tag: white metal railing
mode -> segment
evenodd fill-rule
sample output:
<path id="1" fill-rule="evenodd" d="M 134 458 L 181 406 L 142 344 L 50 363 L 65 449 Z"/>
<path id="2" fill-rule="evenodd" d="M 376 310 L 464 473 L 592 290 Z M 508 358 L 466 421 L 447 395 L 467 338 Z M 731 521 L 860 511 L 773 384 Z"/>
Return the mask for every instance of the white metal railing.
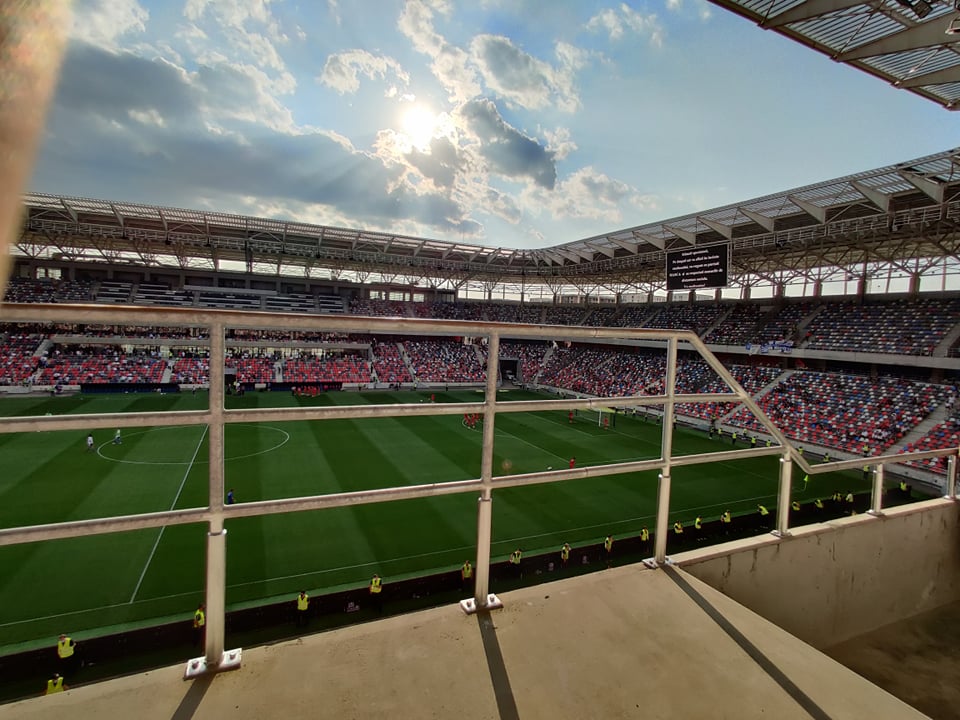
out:
<path id="1" fill-rule="evenodd" d="M 654 562 L 666 561 L 671 472 L 676 467 L 771 455 L 780 455 L 780 483 L 776 532 L 786 537 L 793 462 L 811 475 L 871 465 L 875 470 L 871 511 L 881 513 L 883 466 L 894 461 L 950 456 L 946 496 L 955 497 L 957 449 L 917 452 L 810 465 L 694 333 L 683 331 L 541 325 L 329 315 L 274 314 L 262 312 L 82 305 L 0 305 L 1 322 L 78 323 L 206 327 L 210 338 L 191 343 L 210 347 L 209 406 L 207 410 L 0 418 L 0 433 L 205 424 L 209 429 L 209 493 L 206 507 L 0 529 L 0 546 L 199 522 L 208 523 L 205 593 L 207 614 L 205 669 L 215 671 L 224 659 L 226 519 L 474 492 L 479 493 L 475 593 L 476 607 L 485 607 L 488 599 L 493 492 L 499 488 L 654 470 L 659 470 Z M 225 329 L 230 328 L 306 330 L 373 334 L 450 335 L 487 338 L 487 371 L 484 401 L 467 403 L 358 405 L 229 410 L 224 407 Z M 232 423 L 461 414 L 482 413 L 484 418 L 480 477 L 474 479 L 224 505 L 224 427 Z M 664 406 L 661 452 L 659 458 L 580 468 L 495 477 L 493 463 L 495 421 L 498 414 L 547 410 L 608 407 L 612 406 Z M 496 397 L 500 337 L 560 340 L 666 340 L 667 356 L 664 393 L 660 395 L 498 402 Z M 733 401 L 743 403 L 780 445 L 682 456 L 673 456 L 672 433 L 675 403 Z M 730 393 L 676 394 L 677 355 L 680 344 L 699 353 L 731 389 Z"/>

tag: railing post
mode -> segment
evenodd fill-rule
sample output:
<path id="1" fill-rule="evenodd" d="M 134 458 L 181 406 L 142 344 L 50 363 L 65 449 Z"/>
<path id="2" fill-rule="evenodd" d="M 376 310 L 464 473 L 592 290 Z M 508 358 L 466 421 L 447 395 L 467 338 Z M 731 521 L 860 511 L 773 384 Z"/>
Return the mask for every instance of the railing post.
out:
<path id="1" fill-rule="evenodd" d="M 225 602 L 225 558 L 226 546 L 222 512 L 224 504 L 224 433 L 223 414 L 225 407 L 225 327 L 220 323 L 213 323 L 210 327 L 209 392 L 209 407 L 211 414 L 211 422 L 208 429 L 209 487 L 208 508 L 222 511 L 209 522 L 207 553 L 206 596 L 207 621 L 205 654 L 208 665 L 217 666 L 221 660 L 224 648 Z"/>
<path id="2" fill-rule="evenodd" d="M 878 464 L 874 467 L 871 500 L 871 504 L 870 513 L 877 515 L 882 514 L 882 502 L 883 488 L 884 468 L 882 464 Z"/>
<path id="3" fill-rule="evenodd" d="M 791 507 L 792 469 L 792 462 L 788 451 L 780 457 L 779 488 L 777 511 L 777 521 L 776 534 L 782 537 L 789 536 L 789 514 Z"/>
<path id="4" fill-rule="evenodd" d="M 661 472 L 658 477 L 658 498 L 655 535 L 655 549 L 654 560 L 657 565 L 662 564 L 666 562 L 667 541 L 669 530 L 669 511 L 671 487 L 671 479 L 669 474 Z"/>
<path id="5" fill-rule="evenodd" d="M 222 323 L 216 322 L 210 325 L 209 390 L 208 395 L 210 418 L 207 434 L 208 446 L 208 506 L 212 515 L 209 522 L 206 547 L 204 657 L 189 661 L 185 677 L 235 668 L 240 665 L 241 653 L 239 649 L 225 652 L 226 531 L 224 527 L 224 466 L 225 328 Z"/>
<path id="6" fill-rule="evenodd" d="M 946 497 L 950 499 L 956 499 L 957 473 L 957 455 L 952 455 L 947 458 Z"/>
<path id="7" fill-rule="evenodd" d="M 672 436 L 675 416 L 674 412 L 676 377 L 677 349 L 677 337 L 669 337 L 667 344 L 667 352 L 666 373 L 664 387 L 665 401 L 662 427 L 661 448 L 662 470 L 658 477 L 658 499 L 656 525 L 654 543 L 654 561 L 657 565 L 665 563 L 667 559 L 667 540 L 670 532 L 669 521 L 671 486 Z"/>
<path id="8" fill-rule="evenodd" d="M 461 607 L 469 613 L 481 609 L 494 609 L 503 605 L 489 589 L 492 538 L 492 485 L 495 432 L 495 421 L 499 359 L 499 336 L 495 331 L 489 335 L 487 350 L 486 388 L 481 459 L 481 495 L 478 499 L 478 522 L 474 596 L 471 603 L 469 599 L 461 602 Z"/>
<path id="9" fill-rule="evenodd" d="M 226 571 L 226 528 L 215 529 L 212 522 L 207 537 L 206 550 L 207 554 L 206 577 L 207 588 L 206 595 L 206 610 L 205 657 L 208 670 L 216 670 L 222 660 L 225 644 L 225 593 Z"/>

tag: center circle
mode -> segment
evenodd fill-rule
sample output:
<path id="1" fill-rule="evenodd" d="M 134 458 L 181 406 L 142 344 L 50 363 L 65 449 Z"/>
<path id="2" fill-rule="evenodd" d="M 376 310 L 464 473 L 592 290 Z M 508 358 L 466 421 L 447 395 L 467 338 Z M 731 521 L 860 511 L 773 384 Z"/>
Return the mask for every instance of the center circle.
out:
<path id="1" fill-rule="evenodd" d="M 237 424 L 224 426 L 224 441 L 225 449 L 224 462 L 246 459 L 278 450 L 290 440 L 290 434 L 281 429 L 263 424 Z M 160 459 L 143 460 L 113 457 L 103 451 L 115 446 L 111 440 L 97 446 L 97 453 L 101 458 L 120 464 L 174 466 L 183 466 L 209 463 L 208 455 L 195 454 L 192 460 L 178 461 L 171 461 Z M 237 455 L 226 455 L 226 449 L 233 444 L 249 448 L 249 443 L 237 438 L 237 430 L 254 429 L 270 431 L 277 438 L 273 445 L 255 451 Z M 203 426 L 175 426 L 152 428 L 121 435 L 122 441 L 141 436 L 167 431 L 175 431 L 183 433 L 191 428 Z M 199 449 L 201 440 L 195 437 L 191 440 L 198 444 L 189 446 Z M 232 442 L 230 435 L 235 435 Z M 206 433 L 201 437 L 206 438 Z"/>

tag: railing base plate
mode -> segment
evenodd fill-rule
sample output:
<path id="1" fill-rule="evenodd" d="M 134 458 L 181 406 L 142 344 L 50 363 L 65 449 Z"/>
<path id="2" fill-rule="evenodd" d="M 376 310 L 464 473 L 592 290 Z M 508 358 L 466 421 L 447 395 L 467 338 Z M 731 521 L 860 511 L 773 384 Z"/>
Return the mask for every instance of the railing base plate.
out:
<path id="1" fill-rule="evenodd" d="M 220 663 L 214 666 L 208 665 L 206 657 L 202 657 L 191 659 L 187 664 L 184 675 L 185 680 L 195 678 L 206 674 L 223 672 L 240 668 L 242 657 L 242 649 L 224 650 Z"/>
<path id="2" fill-rule="evenodd" d="M 459 605 L 465 614 L 470 615 L 474 614 L 480 610 L 492 610 L 502 608 L 504 603 L 494 594 L 492 593 L 487 595 L 486 605 L 482 607 L 477 606 L 475 598 L 468 598 L 460 601 Z"/>

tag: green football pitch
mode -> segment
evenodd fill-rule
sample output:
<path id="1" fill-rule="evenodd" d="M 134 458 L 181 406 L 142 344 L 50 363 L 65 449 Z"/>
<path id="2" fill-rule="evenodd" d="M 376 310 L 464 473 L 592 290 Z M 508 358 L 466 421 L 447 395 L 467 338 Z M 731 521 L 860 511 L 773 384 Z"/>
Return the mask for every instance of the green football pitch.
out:
<path id="1" fill-rule="evenodd" d="M 0 547 L 0 654 L 49 643 L 62 631 L 77 636 L 190 616 L 203 594 L 206 525 L 199 524 Z M 232 520 L 227 523 L 227 604 L 233 608 L 290 597 L 303 588 L 312 594 L 365 585 L 375 571 L 388 581 L 455 568 L 475 553 L 476 492 L 450 496 Z M 466 427 L 461 416 L 438 416 L 230 425 L 225 429 L 225 482 L 240 502 L 476 478 L 480 472 L 481 431 Z M 0 435 L 0 528 L 204 506 L 207 500 L 207 434 L 204 426 L 125 429 L 121 445 L 112 444 L 112 430 L 95 432 L 95 451 L 87 452 L 84 432 L 44 432 Z M 497 490 L 493 502 L 493 560 L 502 560 L 519 545 L 528 553 L 600 542 L 604 535 L 628 536 L 654 524 L 657 472 L 648 472 Z M 659 457 L 661 426 L 619 415 L 615 427 L 604 429 L 584 417 L 569 424 L 566 411 L 499 414 L 495 433 L 496 475 L 564 468 L 572 455 L 579 467 Z M 774 506 L 778 483 L 777 456 L 674 468 L 670 521 L 715 520 L 721 512 L 752 513 L 759 502 Z M 0 402 L 3 416 L 200 409 L 206 407 L 206 393 L 94 395 L 51 398 L 14 398 Z M 229 408 L 410 402 L 429 398 L 429 393 L 331 393 L 310 399 L 265 392 L 227 398 Z M 805 489 L 800 482 L 794 496 L 802 501 L 868 487 L 858 473 L 814 477 Z M 730 449 L 730 444 L 681 427 L 675 431 L 674 452 L 681 455 Z M 476 402 L 483 396 L 474 391 L 436 393 L 437 402 Z M 503 401 L 544 397 L 515 390 L 500 394 Z"/>

